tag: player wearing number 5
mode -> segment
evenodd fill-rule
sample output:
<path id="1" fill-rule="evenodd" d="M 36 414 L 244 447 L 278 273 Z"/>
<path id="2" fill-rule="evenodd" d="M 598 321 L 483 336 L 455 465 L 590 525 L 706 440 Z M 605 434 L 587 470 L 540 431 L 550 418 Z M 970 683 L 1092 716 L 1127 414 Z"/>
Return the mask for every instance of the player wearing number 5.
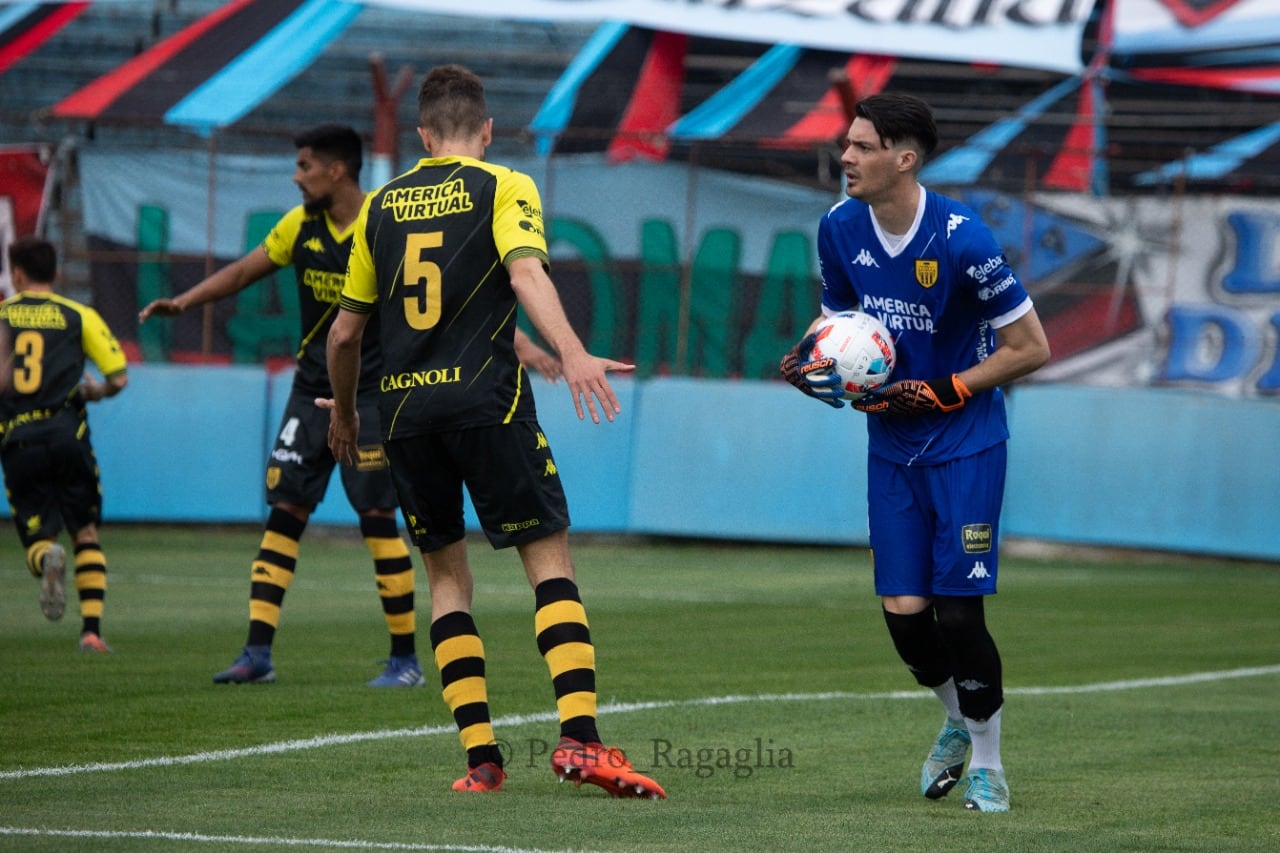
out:
<path id="1" fill-rule="evenodd" d="M 336 310 L 351 244 L 352 226 L 365 196 L 358 179 L 362 164 L 362 141 L 354 129 L 344 125 L 320 125 L 297 135 L 295 180 L 304 202 L 283 215 L 260 246 L 172 299 L 156 300 L 145 307 L 139 317 L 178 315 L 191 308 L 230 296 L 286 267 L 292 267 L 296 278 L 301 326 L 293 383 L 266 471 L 267 502 L 271 505 L 260 548 L 252 564 L 248 631 L 244 649 L 231 666 L 213 676 L 216 683 L 262 683 L 276 680 L 272 649 L 285 595 L 294 578 L 301 539 L 311 515 L 325 495 L 336 464 L 326 445 L 328 414 L 315 408 L 315 397 L 331 395 L 324 352 L 327 332 Z M 395 528 L 395 490 L 381 452 L 375 397 L 382 361 L 374 335 L 364 353 L 365 372 L 361 379 L 361 406 L 367 420 L 358 461 L 339 470 L 348 501 L 358 514 L 360 530 L 373 559 L 376 585 L 390 639 L 390 653 L 383 672 L 368 683 L 376 687 L 418 686 L 424 682 L 416 653 L 415 582 L 408 547 Z M 530 343 L 531 357 L 554 377 L 558 367 L 553 358 Z"/>
<path id="2" fill-rule="evenodd" d="M 561 739 L 550 760 L 558 776 L 599 785 L 616 796 L 666 796 L 657 784 L 636 772 L 620 753 L 602 746 L 596 725 L 595 656 L 568 549 L 568 509 L 555 461 L 538 423 L 530 387 L 512 346 L 519 307 L 559 355 L 578 416 L 613 419 L 620 409 L 605 373 L 633 367 L 589 354 L 571 328 L 546 268 L 548 260 L 539 192 L 529 176 L 482 161 L 493 132 L 480 79 L 459 65 L 429 71 L 419 90 L 419 134 L 429 156 L 370 195 L 358 218 L 341 308 L 329 335 L 329 368 L 335 393 L 328 444 L 340 460 L 356 452 L 359 419 L 355 403 L 361 344 L 369 320 L 379 317 L 386 370 L 379 384 L 384 443 L 409 533 L 421 551 L 427 569 L 432 606 L 431 639 L 446 701 L 454 716 L 468 760 L 468 773 L 453 784 L 456 791 L 498 791 L 506 776 L 490 719 L 483 647 L 471 611 L 473 584 L 464 540 L 463 485 L 468 489 L 484 532 L 494 548 L 515 547 L 534 592 L 537 644 L 549 667 L 558 707 Z"/>
<path id="3" fill-rule="evenodd" d="M 1001 386 L 1036 370 L 1049 359 L 1049 346 L 1031 300 L 987 227 L 973 210 L 921 186 L 916 179 L 925 157 L 935 149 L 939 137 L 929 105 L 909 95 L 880 94 L 858 102 L 842 156 L 848 198 L 830 209 L 820 222 L 818 236 L 823 315 L 854 309 L 875 314 L 895 336 L 897 362 L 890 385 L 852 403 L 868 415 L 869 526 L 876 588 L 895 649 L 919 683 L 936 691 L 947 717 L 921 772 L 921 792 L 932 800 L 944 796 L 959 780 L 971 745 L 964 797 L 966 808 L 977 811 L 1007 811 L 1010 797 L 999 749 L 1003 701 L 1001 660 L 985 622 L 984 597 L 996 592 L 998 532 L 1005 477 L 1008 430 Z M 801 390 L 841 407 L 840 390 L 812 373 L 804 341 L 783 360 L 782 374 Z"/>
<path id="4" fill-rule="evenodd" d="M 8 246 L 8 257 L 16 295 L 0 304 L 0 341 L 8 341 L 0 376 L 0 454 L 8 496 L 29 570 L 41 580 L 40 602 L 47 619 L 60 620 L 65 608 L 66 551 L 56 540 L 64 527 L 71 533 L 74 549 L 74 581 L 79 596 L 82 624 L 79 646 L 85 652 L 106 653 L 111 651 L 102 638 L 101 624 L 106 588 L 106 562 L 98 538 L 102 499 L 98 468 L 91 443 L 85 404 L 117 395 L 127 385 L 126 358 L 109 328 L 95 310 L 52 292 L 57 273 L 56 249 L 46 240 L 26 236 Z M 86 358 L 103 374 L 101 382 L 85 374 Z"/>

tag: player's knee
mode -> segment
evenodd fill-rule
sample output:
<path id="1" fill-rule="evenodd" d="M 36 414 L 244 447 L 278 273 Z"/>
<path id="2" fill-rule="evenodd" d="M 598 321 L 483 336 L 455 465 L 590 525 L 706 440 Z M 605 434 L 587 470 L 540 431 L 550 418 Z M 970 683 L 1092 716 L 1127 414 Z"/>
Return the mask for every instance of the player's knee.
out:
<path id="1" fill-rule="evenodd" d="M 940 596 L 933 599 L 938 628 L 949 644 L 965 646 L 981 641 L 988 636 L 985 620 L 983 601 L 982 596 L 964 597 L 946 597 Z"/>
<path id="2" fill-rule="evenodd" d="M 932 612 L 928 610 L 913 614 L 898 614 L 885 609 L 883 614 L 890 636 L 900 657 L 920 686 L 932 688 L 944 683 L 950 676 L 943 650 L 940 643 Z"/>

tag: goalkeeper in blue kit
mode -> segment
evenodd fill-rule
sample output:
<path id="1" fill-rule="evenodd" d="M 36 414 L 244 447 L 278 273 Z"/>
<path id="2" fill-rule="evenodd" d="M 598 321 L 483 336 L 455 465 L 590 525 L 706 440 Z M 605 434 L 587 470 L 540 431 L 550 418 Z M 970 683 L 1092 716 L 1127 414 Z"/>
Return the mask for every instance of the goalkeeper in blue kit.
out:
<path id="1" fill-rule="evenodd" d="M 1004 488 L 1008 431 L 1002 386 L 1034 371 L 1049 361 L 1049 345 L 1031 300 L 989 229 L 973 210 L 918 183 L 919 170 L 939 139 L 930 107 L 914 96 L 885 93 L 858 102 L 842 156 L 848 198 L 830 208 L 819 224 L 818 251 L 823 285 L 820 316 L 780 364 L 783 377 L 805 393 L 838 408 L 846 401 L 829 364 L 811 359 L 813 331 L 826 315 L 858 309 L 878 316 L 894 335 L 898 361 L 890 384 L 851 403 L 868 417 L 869 526 L 875 586 L 894 647 L 919 684 L 934 690 L 947 717 L 921 771 L 923 796 L 937 800 L 963 779 L 966 810 L 1008 811 L 1010 793 L 999 751 L 1003 697 L 1001 658 L 985 623 L 984 598 L 996 592 L 1000 514 Z"/>

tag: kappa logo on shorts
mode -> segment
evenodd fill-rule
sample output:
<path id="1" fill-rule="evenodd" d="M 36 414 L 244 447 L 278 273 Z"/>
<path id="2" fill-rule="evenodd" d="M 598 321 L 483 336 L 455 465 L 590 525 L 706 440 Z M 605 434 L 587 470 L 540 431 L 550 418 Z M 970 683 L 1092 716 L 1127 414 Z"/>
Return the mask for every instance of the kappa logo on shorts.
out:
<path id="1" fill-rule="evenodd" d="M 961 527 L 961 537 L 965 553 L 986 553 L 992 551 L 993 541 L 993 536 L 990 524 L 972 524 Z"/>
<path id="2" fill-rule="evenodd" d="M 989 579 L 991 576 L 982 560 L 974 563 L 974 564 L 966 579 L 973 580 L 982 580 Z"/>

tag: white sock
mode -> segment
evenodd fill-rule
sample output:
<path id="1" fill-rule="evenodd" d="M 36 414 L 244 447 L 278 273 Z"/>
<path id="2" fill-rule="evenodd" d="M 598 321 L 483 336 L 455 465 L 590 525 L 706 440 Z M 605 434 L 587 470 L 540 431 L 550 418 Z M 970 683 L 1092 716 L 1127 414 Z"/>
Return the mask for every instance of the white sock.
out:
<path id="1" fill-rule="evenodd" d="M 945 683 L 932 688 L 944 707 L 946 714 L 950 720 L 957 721 L 962 719 L 962 714 L 959 707 L 957 689 L 953 678 L 949 678 Z"/>
<path id="2" fill-rule="evenodd" d="M 980 722 L 969 718 L 964 718 L 972 740 L 972 753 L 969 768 L 986 768 L 996 770 L 1003 770 L 1000 751 L 1002 707 L 985 721 Z"/>

